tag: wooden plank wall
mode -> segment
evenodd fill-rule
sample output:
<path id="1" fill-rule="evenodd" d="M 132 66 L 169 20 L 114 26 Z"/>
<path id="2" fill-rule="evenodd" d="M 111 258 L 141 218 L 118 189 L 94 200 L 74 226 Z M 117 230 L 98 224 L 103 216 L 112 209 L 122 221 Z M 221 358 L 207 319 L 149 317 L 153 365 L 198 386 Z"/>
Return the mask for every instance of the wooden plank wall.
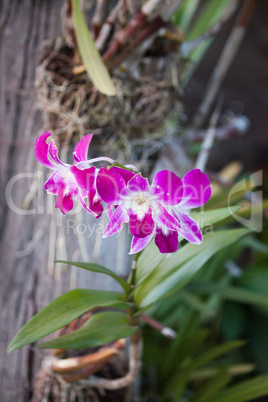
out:
<path id="1" fill-rule="evenodd" d="M 113 280 L 102 275 L 94 275 L 86 271 L 75 271 L 67 267 L 54 266 L 53 262 L 54 258 L 67 258 L 77 260 L 95 259 L 121 274 L 126 274 L 131 262 L 131 257 L 125 252 L 129 246 L 129 238 L 126 234 L 120 237 L 119 241 L 112 239 L 102 240 L 94 235 L 94 225 L 105 224 L 105 216 L 100 223 L 83 212 L 65 217 L 54 210 L 52 197 L 44 193 L 43 182 L 48 173 L 37 166 L 33 151 L 34 141 L 43 128 L 42 114 L 38 107 L 34 86 L 35 70 L 41 43 L 44 39 L 55 38 L 61 32 L 60 16 L 63 0 L 1 0 L 0 5 L 0 144 L 1 191 L 0 230 L 1 242 L 0 297 L 1 301 L 0 342 L 0 383 L 1 401 L 10 402 L 30 401 L 35 378 L 43 353 L 28 346 L 7 356 L 6 349 L 8 344 L 19 329 L 29 318 L 56 297 L 73 287 L 86 287 L 104 289 L 119 290 Z M 27 211 L 22 209 L 29 192 L 35 194 Z M 37 170 L 39 179 L 35 180 Z"/>

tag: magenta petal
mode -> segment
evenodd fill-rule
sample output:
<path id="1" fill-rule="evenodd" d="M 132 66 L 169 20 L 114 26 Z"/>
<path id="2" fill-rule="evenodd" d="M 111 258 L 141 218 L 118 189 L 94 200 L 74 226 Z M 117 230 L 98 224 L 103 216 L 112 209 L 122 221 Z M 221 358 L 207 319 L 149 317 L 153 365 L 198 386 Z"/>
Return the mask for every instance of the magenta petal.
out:
<path id="1" fill-rule="evenodd" d="M 161 229 L 157 227 L 155 239 L 155 243 L 159 249 L 160 253 L 171 253 L 177 251 L 178 243 L 178 233 L 175 231 L 169 231 L 167 235 L 163 233 Z"/>
<path id="2" fill-rule="evenodd" d="M 54 181 L 58 188 L 64 190 L 66 189 L 67 185 L 68 178 L 66 176 L 66 169 L 62 169 L 55 172 L 54 179 Z"/>
<path id="3" fill-rule="evenodd" d="M 51 132 L 44 132 L 41 136 L 36 139 L 35 146 L 34 150 L 36 158 L 40 163 L 49 168 L 56 169 L 57 169 L 57 165 L 48 159 L 48 149 L 49 147 L 46 141 L 48 139 L 47 138 L 51 136 Z"/>
<path id="4" fill-rule="evenodd" d="M 125 194 L 127 190 L 125 182 L 122 176 L 118 174 L 114 171 L 110 169 L 104 167 L 100 169 L 100 170 L 97 176 L 96 182 L 97 188 L 98 193 L 100 196 L 106 203 L 115 205 L 120 203 L 121 198 L 122 194 Z"/>
<path id="5" fill-rule="evenodd" d="M 130 231 L 132 235 L 136 237 L 143 238 L 149 235 L 153 232 L 154 226 L 154 221 L 152 217 L 151 213 L 146 213 L 142 220 L 138 219 L 136 215 L 132 214 L 130 215 L 129 224 Z"/>
<path id="6" fill-rule="evenodd" d="M 209 180 L 207 175 L 203 173 L 198 169 L 193 169 L 186 174 L 183 179 L 183 190 L 184 188 L 183 197 L 182 203 L 180 204 L 188 208 L 196 208 L 201 206 L 205 204 L 209 199 L 211 195 L 211 188 Z"/>
<path id="7" fill-rule="evenodd" d="M 109 220 L 110 220 L 112 216 L 114 211 L 113 212 L 113 207 L 111 205 L 107 204 L 107 215 Z"/>
<path id="8" fill-rule="evenodd" d="M 82 189 L 87 191 L 91 189 L 94 183 L 95 179 L 95 172 L 96 168 L 95 167 L 91 167 L 86 169 L 80 169 L 75 166 L 71 166 L 70 169 L 74 176 L 78 186 Z"/>
<path id="9" fill-rule="evenodd" d="M 93 185 L 91 189 L 90 189 L 88 193 L 89 207 L 93 212 L 96 216 L 97 219 L 103 212 L 103 210 L 102 201 L 97 192 L 95 185 Z"/>
<path id="10" fill-rule="evenodd" d="M 155 233 L 151 233 L 151 234 L 147 236 L 142 238 L 134 236 L 132 240 L 130 253 L 128 254 L 134 254 L 139 252 L 147 246 L 153 237 Z"/>
<path id="11" fill-rule="evenodd" d="M 183 195 L 183 187 L 181 179 L 174 173 L 168 170 L 162 170 L 155 175 L 150 192 L 154 196 L 158 199 L 164 204 L 169 205 L 174 205 L 178 204 L 181 200 Z"/>
<path id="12" fill-rule="evenodd" d="M 174 212 L 178 219 L 179 219 L 181 227 L 178 231 L 179 234 L 183 237 L 190 242 L 194 244 L 201 244 L 203 240 L 202 234 L 200 229 L 198 225 L 189 215 L 182 211 L 176 211 L 178 210 L 174 211 Z"/>
<path id="13" fill-rule="evenodd" d="M 58 157 L 58 150 L 56 145 L 55 142 L 54 138 L 52 138 L 49 144 L 48 149 L 48 154 L 51 159 L 57 164 L 60 164 L 64 166 L 68 166 L 66 164 L 62 163 Z"/>
<path id="14" fill-rule="evenodd" d="M 134 175 L 135 177 L 135 173 L 132 172 L 128 170 L 118 167 L 114 166 L 116 167 L 112 167 L 110 170 L 114 171 L 116 173 L 120 174 L 120 176 L 122 176 L 125 181 L 126 184 L 131 180 Z"/>
<path id="15" fill-rule="evenodd" d="M 63 214 L 65 214 L 73 208 L 73 204 L 72 195 L 73 194 L 69 193 L 65 195 L 63 194 L 63 190 L 59 188 L 57 200 L 55 206 L 55 207 L 60 209 Z"/>
<path id="16" fill-rule="evenodd" d="M 180 225 L 177 219 L 176 219 L 159 203 L 157 203 L 158 209 L 158 210 L 154 219 L 157 224 L 161 227 L 163 227 L 169 230 L 176 230 L 180 229 Z"/>
<path id="17" fill-rule="evenodd" d="M 149 190 L 149 186 L 148 179 L 141 176 L 143 175 L 139 174 L 141 173 L 137 174 L 128 182 L 128 189 L 134 192 L 144 191 L 148 191 Z"/>
<path id="18" fill-rule="evenodd" d="M 87 160 L 88 148 L 93 136 L 93 134 L 89 134 L 85 136 L 77 143 L 77 144 L 74 149 L 73 156 L 75 162 L 78 162 Z"/>
<path id="19" fill-rule="evenodd" d="M 45 183 L 44 186 L 44 188 L 48 193 L 53 194 L 57 194 L 58 190 L 57 184 L 55 183 L 54 179 L 55 175 L 59 172 L 55 171 L 52 174 Z"/>
<path id="20" fill-rule="evenodd" d="M 81 204 L 85 210 L 94 216 L 94 217 L 99 218 L 103 212 L 103 207 L 101 203 L 101 199 L 98 196 L 95 189 L 93 188 L 92 187 L 88 194 L 88 206 L 81 196 L 79 199 Z"/>
<path id="21" fill-rule="evenodd" d="M 104 233 L 103 237 L 105 238 L 115 234 L 120 231 L 123 223 L 127 223 L 129 219 L 128 215 L 122 205 L 116 209 L 106 227 Z"/>

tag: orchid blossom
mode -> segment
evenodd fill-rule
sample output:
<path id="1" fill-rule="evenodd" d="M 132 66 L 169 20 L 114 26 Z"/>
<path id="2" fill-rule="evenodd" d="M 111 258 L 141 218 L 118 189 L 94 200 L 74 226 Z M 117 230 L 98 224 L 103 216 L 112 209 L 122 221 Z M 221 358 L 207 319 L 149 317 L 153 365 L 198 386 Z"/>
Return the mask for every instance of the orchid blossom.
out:
<path id="1" fill-rule="evenodd" d="M 57 200 L 55 206 L 60 209 L 63 214 L 69 211 L 73 208 L 73 198 L 78 199 L 84 208 L 95 217 L 99 217 L 103 213 L 102 201 L 97 192 L 95 184 L 97 169 L 89 164 L 98 160 L 96 159 L 87 160 L 88 147 L 94 134 L 89 134 L 83 137 L 76 145 L 73 153 L 74 165 L 70 165 L 62 162 L 58 157 L 58 150 L 53 137 L 47 144 L 47 139 L 51 136 L 51 132 L 44 132 L 41 136 L 37 138 L 35 145 L 35 156 L 40 163 L 54 171 L 45 184 L 44 187 L 48 193 L 57 195 Z M 88 206 L 84 199 L 88 198 Z M 104 161 L 109 158 L 103 158 Z"/>
<path id="2" fill-rule="evenodd" d="M 129 223 L 130 231 L 133 237 L 130 254 L 139 253 L 155 236 L 155 242 L 161 253 L 170 253 L 177 250 L 178 242 L 178 234 L 194 244 L 200 244 L 202 240 L 202 234 L 197 224 L 188 214 L 186 210 L 204 205 L 210 197 L 211 191 L 208 177 L 198 169 L 192 170 L 186 174 L 182 181 L 175 173 L 165 170 L 157 172 L 150 187 L 147 179 L 138 174 L 116 167 L 108 168 L 104 167 L 98 172 L 96 183 L 99 195 L 109 206 L 115 208 L 114 212 L 109 214 L 110 219 L 105 229 L 103 237 L 108 237 L 120 231 L 123 223 Z"/>

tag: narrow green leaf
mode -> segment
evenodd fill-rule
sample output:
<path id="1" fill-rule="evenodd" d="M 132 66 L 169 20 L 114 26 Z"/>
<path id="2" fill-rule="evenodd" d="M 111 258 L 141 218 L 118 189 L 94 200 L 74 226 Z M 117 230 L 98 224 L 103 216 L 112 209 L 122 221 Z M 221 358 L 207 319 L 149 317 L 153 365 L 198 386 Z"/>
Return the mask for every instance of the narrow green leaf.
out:
<path id="1" fill-rule="evenodd" d="M 133 334 L 138 328 L 130 325 L 127 313 L 111 312 L 102 312 L 94 315 L 84 324 L 82 328 L 72 333 L 50 341 L 41 344 L 36 347 L 41 348 L 62 348 L 67 349 L 72 348 L 76 349 L 94 347 L 99 346 L 120 338 L 125 338 Z"/>
<path id="2" fill-rule="evenodd" d="M 124 295 L 114 292 L 108 292 L 95 290 L 77 289 L 66 293 L 54 300 L 31 319 L 28 323 L 24 325 L 9 345 L 8 352 L 13 351 L 21 347 L 36 341 L 45 336 L 63 327 L 82 314 L 92 309 L 99 307 L 112 307 L 120 309 L 127 309 L 130 305 L 124 301 Z"/>
<path id="3" fill-rule="evenodd" d="M 161 253 L 160 253 L 157 247 L 154 242 L 151 242 L 145 249 L 141 254 L 137 262 L 136 275 L 136 286 L 140 284 L 143 280 L 149 276 L 152 272 L 167 256 Z M 208 225 L 212 225 L 220 221 L 225 219 L 240 208 L 240 206 L 232 207 L 232 211 L 229 207 L 212 210 L 199 212 L 193 212 L 189 215 L 198 223 L 202 230 Z"/>
<path id="4" fill-rule="evenodd" d="M 211 367 L 202 368 L 191 373 L 190 372 L 189 379 L 191 381 L 202 381 L 210 378 L 217 374 L 219 370 L 219 367 L 213 365 L 213 362 Z M 256 365 L 252 364 L 238 364 L 234 365 L 231 365 L 226 367 L 230 376 L 235 376 L 248 374 L 249 373 L 256 369 Z"/>
<path id="5" fill-rule="evenodd" d="M 83 61 L 86 69 L 95 87 L 101 92 L 106 95 L 111 96 L 116 95 L 116 91 L 107 69 L 101 58 L 100 54 L 96 48 L 94 41 L 91 35 L 84 17 L 82 12 L 80 8 L 79 0 L 72 0 L 72 11 L 73 23 L 75 32 L 80 54 Z"/>
<path id="6" fill-rule="evenodd" d="M 222 286 L 212 282 L 194 281 L 189 285 L 189 288 L 197 292 L 208 294 L 216 294 L 227 300 L 236 301 L 236 302 L 248 304 L 265 307 L 268 307 L 268 297 L 266 293 L 262 292 L 257 292 L 250 290 L 245 289 L 238 286 Z"/>
<path id="7" fill-rule="evenodd" d="M 230 206 L 232 213 L 236 211 L 233 209 L 233 205 L 244 197 L 246 193 L 247 193 L 253 190 L 252 185 L 250 181 L 246 179 L 239 180 L 240 181 L 225 188 L 220 192 L 214 195 L 210 198 L 206 204 L 206 210 L 209 210 L 217 208 L 226 207 L 226 205 Z"/>
<path id="8" fill-rule="evenodd" d="M 205 235 L 202 245 L 197 246 L 189 243 L 174 253 L 167 256 L 140 285 L 138 285 L 134 293 L 134 297 L 137 305 L 142 308 L 149 306 L 156 301 L 175 291 L 180 289 L 188 283 L 202 267 L 209 258 L 219 250 L 228 246 L 235 242 L 250 231 L 247 229 L 235 229 L 231 230 L 221 231 Z"/>
<path id="9" fill-rule="evenodd" d="M 207 382 L 201 389 L 201 390 L 198 394 L 193 400 L 193 402 L 203 402 L 212 401 L 213 399 L 218 393 L 221 390 L 227 385 L 230 380 L 231 377 L 229 373 L 227 368 L 222 368 L 218 370 L 218 373 L 209 380 Z"/>
<path id="10" fill-rule="evenodd" d="M 66 261 L 58 260 L 54 262 L 59 262 L 87 270 L 100 273 L 105 274 L 111 277 L 117 281 L 121 286 L 124 290 L 127 295 L 131 291 L 131 287 L 124 279 L 120 277 L 112 271 L 105 267 L 98 264 L 92 263 L 84 263 L 80 262 Z"/>
<path id="11" fill-rule="evenodd" d="M 268 245 L 265 243 L 252 236 L 248 236 L 248 237 L 242 240 L 242 244 L 245 246 L 250 248 L 258 252 L 263 253 L 267 255 L 268 253 Z"/>
<path id="12" fill-rule="evenodd" d="M 264 374 L 243 382 L 237 385 L 235 385 L 223 391 L 217 396 L 213 400 L 213 402 L 244 402 L 253 400 L 262 396 L 268 395 L 268 375 Z"/>
<path id="13" fill-rule="evenodd" d="M 207 1 L 203 10 L 201 14 L 194 24 L 192 29 L 186 39 L 190 41 L 193 40 L 202 34 L 210 27 L 221 17 L 228 6 L 232 0 L 217 0 L 219 1 L 212 0 Z"/>
<path id="14" fill-rule="evenodd" d="M 187 305 L 193 309 L 193 310 L 197 311 L 206 317 L 213 317 L 214 313 L 212 309 L 206 303 L 201 300 L 201 298 L 189 291 L 184 289 L 179 291 L 177 296 L 178 298 L 183 304 Z"/>
<path id="15" fill-rule="evenodd" d="M 224 220 L 235 212 L 236 212 L 242 207 L 238 206 L 234 206 L 231 208 L 228 207 L 224 208 L 220 208 L 206 211 L 198 212 L 191 212 L 190 215 L 198 224 L 202 229 L 203 230 L 206 226 L 214 224 Z"/>
<path id="16" fill-rule="evenodd" d="M 164 254 L 160 253 L 156 245 L 155 246 L 155 242 L 151 241 L 150 243 L 144 250 L 139 257 L 137 262 L 136 273 L 135 281 L 137 285 L 143 281 L 156 267 L 160 262 L 164 260 L 165 256 Z"/>
<path id="17" fill-rule="evenodd" d="M 232 350 L 240 347 L 244 345 L 245 345 L 246 342 L 242 340 L 234 340 L 236 341 L 232 341 L 222 344 L 223 345 L 218 345 L 212 348 L 207 350 L 195 358 L 192 364 L 191 364 L 187 367 L 187 371 L 192 371 L 197 369 L 207 364 L 221 356 Z"/>
<path id="18" fill-rule="evenodd" d="M 192 372 L 196 372 L 195 370 L 205 365 L 226 353 L 245 344 L 245 341 L 234 341 L 223 344 L 224 345 L 219 345 L 208 350 L 196 357 L 192 357 L 192 361 L 188 361 L 190 356 L 187 353 L 185 356 L 186 359 L 183 363 L 183 370 L 180 370 L 176 373 L 173 372 L 170 376 L 170 380 L 167 385 L 167 390 L 171 391 L 172 389 L 176 390 L 177 384 L 182 382 L 186 384 L 189 380 Z M 179 360 L 176 353 L 176 358 L 179 362 L 183 360 Z M 179 392 L 181 392 L 181 388 L 179 385 Z"/>
<path id="19" fill-rule="evenodd" d="M 178 9 L 174 14 L 172 18 L 173 21 L 175 25 L 179 28 L 185 33 L 195 13 L 200 2 L 200 0 L 184 0 L 180 7 Z"/>
<path id="20" fill-rule="evenodd" d="M 232 0 L 220 0 L 216 1 L 214 0 L 205 1 L 206 3 L 203 10 L 189 31 L 186 37 L 186 41 L 191 41 L 195 39 L 201 35 L 214 24 L 215 24 L 220 17 L 221 17 Z M 204 40 L 197 46 L 193 50 L 190 54 L 189 57 L 192 62 L 192 67 L 188 69 L 185 75 L 185 86 L 189 81 L 191 76 L 198 65 L 204 56 L 206 52 L 214 40 L 211 38 L 209 38 Z"/>

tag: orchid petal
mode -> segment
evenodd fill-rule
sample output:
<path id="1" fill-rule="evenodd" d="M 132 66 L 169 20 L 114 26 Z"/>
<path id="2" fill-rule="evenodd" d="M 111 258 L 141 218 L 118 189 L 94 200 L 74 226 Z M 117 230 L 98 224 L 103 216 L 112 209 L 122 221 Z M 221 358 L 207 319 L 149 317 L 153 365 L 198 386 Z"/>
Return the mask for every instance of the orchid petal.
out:
<path id="1" fill-rule="evenodd" d="M 115 211 L 112 216 L 105 229 L 104 233 L 103 238 L 106 238 L 110 236 L 115 234 L 120 231 L 123 223 L 127 223 L 129 219 L 128 215 L 122 205 L 120 205 Z"/>
<path id="2" fill-rule="evenodd" d="M 66 180 L 67 181 L 66 175 L 64 170 L 59 170 L 59 172 L 58 170 L 54 176 L 54 181 L 58 188 L 59 189 L 65 190 L 65 189 L 67 186 Z"/>
<path id="3" fill-rule="evenodd" d="M 73 156 L 75 162 L 87 161 L 88 148 L 93 136 L 93 134 L 89 134 L 85 136 L 77 143 L 77 144 L 74 149 Z"/>
<path id="4" fill-rule="evenodd" d="M 174 173 L 168 170 L 162 170 L 155 175 L 150 192 L 154 196 L 160 201 L 164 204 L 169 205 L 177 205 L 181 201 L 183 194 L 183 187 L 181 179 Z"/>
<path id="5" fill-rule="evenodd" d="M 144 192 L 149 190 L 149 186 L 148 179 L 143 177 L 142 176 L 140 173 L 135 175 L 134 176 L 128 183 L 128 189 L 134 192 Z"/>
<path id="6" fill-rule="evenodd" d="M 125 169 L 115 166 L 110 169 L 110 171 L 113 171 L 117 173 L 121 176 L 122 176 L 126 184 L 135 176 L 135 173 Z"/>
<path id="7" fill-rule="evenodd" d="M 95 173 L 96 169 L 95 167 L 91 167 L 86 169 L 80 169 L 75 166 L 70 166 L 70 170 L 74 176 L 78 186 L 82 189 L 87 191 L 91 189 L 94 184 L 95 178 Z"/>
<path id="8" fill-rule="evenodd" d="M 79 200 L 84 209 L 94 216 L 94 217 L 98 218 L 102 215 L 103 211 L 103 207 L 101 203 L 101 199 L 98 196 L 95 188 L 93 186 L 88 193 L 88 206 L 81 196 L 80 195 Z"/>
<path id="9" fill-rule="evenodd" d="M 109 220 L 110 220 L 112 216 L 114 211 L 113 212 L 113 207 L 111 205 L 107 204 L 107 215 Z"/>
<path id="10" fill-rule="evenodd" d="M 59 158 L 58 157 L 58 151 L 54 138 L 52 138 L 49 144 L 48 149 L 48 156 L 57 164 L 59 164 L 66 167 L 67 165 L 61 162 Z"/>
<path id="11" fill-rule="evenodd" d="M 159 226 L 168 230 L 176 230 L 180 229 L 180 224 L 177 219 L 174 218 L 161 204 L 157 202 L 157 206 L 158 210 L 154 218 L 155 221 Z"/>
<path id="12" fill-rule="evenodd" d="M 44 188 L 48 193 L 53 194 L 57 194 L 58 190 L 57 184 L 55 183 L 54 179 L 55 175 L 59 172 L 55 171 L 52 174 L 45 183 L 44 186 Z"/>
<path id="13" fill-rule="evenodd" d="M 73 205 L 72 194 L 70 193 L 64 195 L 63 191 L 61 188 L 58 192 L 58 195 L 55 207 L 60 209 L 63 214 L 67 214 L 65 213 L 68 212 L 73 208 Z"/>
<path id="14" fill-rule="evenodd" d="M 99 170 L 96 181 L 97 189 L 99 195 L 106 203 L 114 205 L 119 204 L 121 199 L 121 196 L 126 193 L 127 189 L 125 182 L 122 176 L 117 173 L 111 169 L 108 169 L 104 167 Z"/>
<path id="15" fill-rule="evenodd" d="M 179 220 L 181 227 L 178 231 L 179 234 L 183 237 L 190 242 L 194 244 L 201 244 L 203 240 L 201 231 L 198 225 L 188 214 L 183 211 L 179 210 L 173 211 L 174 214 Z"/>
<path id="16" fill-rule="evenodd" d="M 133 236 L 130 252 L 129 254 L 134 254 L 139 252 L 147 246 L 152 239 L 154 235 L 154 232 L 151 233 L 151 234 L 147 236 L 142 238 Z"/>
<path id="17" fill-rule="evenodd" d="M 209 180 L 207 175 L 203 173 L 198 169 L 193 169 L 186 174 L 183 179 L 183 199 L 180 206 L 184 206 L 187 208 L 196 208 L 201 206 L 205 204 L 209 199 L 211 195 L 211 188 Z"/>
<path id="18" fill-rule="evenodd" d="M 57 164 L 49 160 L 48 155 L 48 149 L 49 147 L 46 141 L 49 136 L 50 138 L 51 134 L 50 132 L 44 132 L 43 134 L 36 139 L 35 146 L 34 150 L 36 158 L 41 164 L 49 168 L 56 169 L 58 168 Z"/>
<path id="19" fill-rule="evenodd" d="M 156 229 L 155 243 L 161 253 L 171 253 L 177 251 L 178 243 L 178 232 L 176 231 L 170 231 L 166 234 L 159 228 Z"/>
<path id="20" fill-rule="evenodd" d="M 154 228 L 154 221 L 150 212 L 144 215 L 145 216 L 141 220 L 137 218 L 137 215 L 131 214 L 129 217 L 129 226 L 131 234 L 136 237 L 142 238 L 146 237 L 152 233 Z"/>

